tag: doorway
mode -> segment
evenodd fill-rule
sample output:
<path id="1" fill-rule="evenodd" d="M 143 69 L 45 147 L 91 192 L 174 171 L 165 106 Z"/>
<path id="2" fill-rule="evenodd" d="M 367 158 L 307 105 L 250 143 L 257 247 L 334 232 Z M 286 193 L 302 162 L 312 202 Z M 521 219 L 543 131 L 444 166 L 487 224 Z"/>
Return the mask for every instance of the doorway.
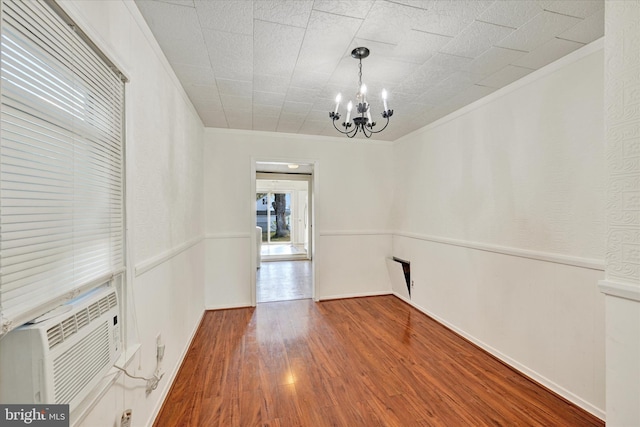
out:
<path id="1" fill-rule="evenodd" d="M 253 292 L 255 303 L 261 303 L 310 298 L 314 297 L 313 231 L 313 164 L 298 165 L 299 170 L 291 172 L 291 163 L 263 162 L 255 162 L 256 169 L 254 193 L 251 199 L 255 201 L 254 215 L 256 251 L 255 279 Z"/>
<path id="2" fill-rule="evenodd" d="M 309 214 L 310 177 L 306 175 L 289 176 L 281 174 L 256 173 L 256 226 L 260 228 L 260 253 L 262 262 L 279 261 L 306 260 L 310 259 L 309 243 L 310 239 Z"/>

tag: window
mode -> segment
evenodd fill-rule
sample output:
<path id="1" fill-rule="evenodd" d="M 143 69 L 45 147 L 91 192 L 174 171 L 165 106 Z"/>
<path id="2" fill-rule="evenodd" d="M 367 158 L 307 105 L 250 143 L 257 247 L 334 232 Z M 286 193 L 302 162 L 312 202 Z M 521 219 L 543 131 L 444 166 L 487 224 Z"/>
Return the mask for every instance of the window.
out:
<path id="1" fill-rule="evenodd" d="M 0 333 L 5 333 L 84 291 L 114 278 L 124 272 L 124 231 L 123 120 L 124 80 L 67 17 L 52 1 L 2 0 L 1 63 L 0 230 Z"/>

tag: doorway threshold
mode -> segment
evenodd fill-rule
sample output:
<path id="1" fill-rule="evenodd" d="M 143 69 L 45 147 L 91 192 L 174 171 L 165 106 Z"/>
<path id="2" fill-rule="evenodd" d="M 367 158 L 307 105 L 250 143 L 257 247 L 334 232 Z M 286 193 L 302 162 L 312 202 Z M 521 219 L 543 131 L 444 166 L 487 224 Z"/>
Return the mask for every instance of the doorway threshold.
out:
<path id="1" fill-rule="evenodd" d="M 261 261 L 264 262 L 290 261 L 297 261 L 310 260 L 309 256 L 305 252 L 300 254 L 288 254 L 270 255 L 266 255 L 262 256 Z"/>

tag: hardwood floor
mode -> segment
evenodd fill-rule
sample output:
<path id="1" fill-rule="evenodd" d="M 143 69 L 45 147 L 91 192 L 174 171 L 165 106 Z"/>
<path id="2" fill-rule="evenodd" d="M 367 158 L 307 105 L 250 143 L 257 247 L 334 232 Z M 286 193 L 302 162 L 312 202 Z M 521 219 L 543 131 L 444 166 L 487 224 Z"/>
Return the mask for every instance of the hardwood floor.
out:
<path id="1" fill-rule="evenodd" d="M 381 296 L 314 303 L 311 299 L 261 304 L 254 308 L 212 311 L 206 313 L 171 390 L 155 423 L 155 427 L 194 426 L 473 426 L 604 426 L 604 422 L 558 397 L 505 365 L 428 317 L 393 296 Z"/>
<path id="2" fill-rule="evenodd" d="M 287 261 L 261 262 L 261 268 L 257 270 L 256 277 L 256 298 L 258 303 L 308 298 L 312 298 L 312 292 L 311 261 L 300 260 L 296 261 Z"/>

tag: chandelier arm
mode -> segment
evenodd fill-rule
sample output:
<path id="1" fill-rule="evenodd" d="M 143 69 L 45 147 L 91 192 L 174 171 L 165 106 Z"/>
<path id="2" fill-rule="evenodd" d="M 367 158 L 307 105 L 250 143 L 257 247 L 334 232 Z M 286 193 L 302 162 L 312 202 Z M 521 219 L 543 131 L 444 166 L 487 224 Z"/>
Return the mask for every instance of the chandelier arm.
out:
<path id="1" fill-rule="evenodd" d="M 336 119 L 332 121 L 333 124 L 335 129 L 339 132 L 345 135 L 350 138 L 354 138 L 358 131 L 358 127 L 357 126 L 351 131 L 343 131 L 338 128 L 335 124 Z"/>
<path id="2" fill-rule="evenodd" d="M 370 130 L 370 131 L 372 134 L 377 133 L 379 133 L 385 130 L 385 129 L 388 125 L 390 120 L 388 115 L 386 118 L 387 120 L 384 127 L 382 129 L 375 131 L 371 129 Z"/>
<path id="3" fill-rule="evenodd" d="M 335 124 L 336 120 L 332 120 L 332 123 L 335 129 L 339 132 L 346 135 L 349 135 L 350 131 L 343 131 L 338 128 Z"/>

